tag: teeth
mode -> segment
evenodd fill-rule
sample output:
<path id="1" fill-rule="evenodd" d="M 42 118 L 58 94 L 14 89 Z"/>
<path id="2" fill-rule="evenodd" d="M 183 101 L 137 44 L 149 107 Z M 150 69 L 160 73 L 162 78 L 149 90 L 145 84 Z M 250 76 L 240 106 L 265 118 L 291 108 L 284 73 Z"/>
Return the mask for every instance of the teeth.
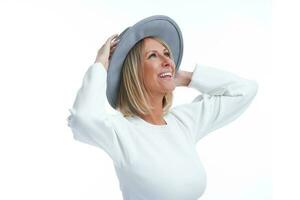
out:
<path id="1" fill-rule="evenodd" d="M 172 77 L 172 73 L 170 72 L 165 72 L 167 73 L 163 73 L 159 75 L 162 79 L 163 78 L 167 76 L 168 76 Z"/>

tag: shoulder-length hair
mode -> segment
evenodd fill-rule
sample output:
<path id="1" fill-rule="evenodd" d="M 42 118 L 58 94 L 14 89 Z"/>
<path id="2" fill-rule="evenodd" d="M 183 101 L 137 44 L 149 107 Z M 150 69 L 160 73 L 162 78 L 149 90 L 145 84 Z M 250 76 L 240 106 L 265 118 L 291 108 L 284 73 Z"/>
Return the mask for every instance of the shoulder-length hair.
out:
<path id="1" fill-rule="evenodd" d="M 118 96 L 117 101 L 117 108 L 125 117 L 137 115 L 137 116 L 150 114 L 150 113 L 153 108 L 150 104 L 149 99 L 150 94 L 144 84 L 143 79 L 144 75 L 143 64 L 143 57 L 144 39 L 136 44 L 130 51 L 125 59 L 122 69 L 122 74 Z M 172 105 L 173 96 L 172 92 L 165 94 L 162 101 L 163 111 L 163 115 L 167 114 Z M 170 48 L 164 41 L 157 37 L 147 37 L 154 39 L 162 44 L 170 53 L 171 59 L 174 59 Z"/>

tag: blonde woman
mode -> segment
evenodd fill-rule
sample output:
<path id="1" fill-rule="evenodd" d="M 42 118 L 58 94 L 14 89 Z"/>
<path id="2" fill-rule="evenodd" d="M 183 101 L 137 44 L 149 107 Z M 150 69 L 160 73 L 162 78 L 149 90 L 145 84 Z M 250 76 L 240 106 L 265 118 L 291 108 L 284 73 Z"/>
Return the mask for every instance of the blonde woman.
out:
<path id="1" fill-rule="evenodd" d="M 90 66 L 85 75 L 68 118 L 68 124 L 71 128 L 75 139 L 98 147 L 104 150 L 112 159 L 124 199 L 129 200 L 196 200 L 203 195 L 206 185 L 206 175 L 196 150 L 196 145 L 199 140 L 209 133 L 230 123 L 242 114 L 250 104 L 256 95 L 258 86 L 256 81 L 246 79 L 225 71 L 208 66 L 196 65 L 193 72 L 179 70 L 183 52 L 183 43 L 181 31 L 175 21 L 166 16 L 156 15 L 144 19 L 126 29 L 119 35 L 112 35 L 99 50 L 95 62 Z M 171 108 L 174 89 L 180 86 L 190 87 L 202 92 L 190 103 L 181 105 Z M 106 99 L 115 110 L 117 114 L 109 114 L 105 112 L 105 103 Z"/>

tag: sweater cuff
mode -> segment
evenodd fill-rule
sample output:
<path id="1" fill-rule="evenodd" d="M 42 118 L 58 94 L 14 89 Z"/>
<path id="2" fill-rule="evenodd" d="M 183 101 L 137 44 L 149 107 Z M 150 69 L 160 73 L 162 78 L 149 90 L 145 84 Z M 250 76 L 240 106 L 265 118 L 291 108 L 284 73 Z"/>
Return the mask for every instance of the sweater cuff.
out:
<path id="1" fill-rule="evenodd" d="M 103 72 L 101 73 L 105 72 L 106 75 L 107 73 L 107 71 L 101 62 L 97 62 L 91 65 L 92 66 L 94 67 L 95 65 L 95 68 L 101 68 L 99 69 Z"/>
<path id="2" fill-rule="evenodd" d="M 97 80 L 98 78 L 99 80 L 99 75 L 103 77 L 103 81 L 104 79 L 106 83 L 107 75 L 107 71 L 104 67 L 102 63 L 98 62 L 95 63 L 90 66 L 90 70 L 91 70 L 93 75 L 96 76 L 98 76 Z"/>
<path id="3" fill-rule="evenodd" d="M 239 82 L 243 81 L 244 80 L 238 77 L 238 76 L 224 70 L 219 69 L 214 67 L 204 65 L 196 64 L 192 76 L 191 81 L 188 86 L 188 87 L 196 89 L 203 93 L 209 93 L 214 92 L 215 89 L 222 89 L 222 87 L 226 87 L 227 84 L 238 81 Z"/>
<path id="4" fill-rule="evenodd" d="M 207 71 L 206 67 L 202 65 L 196 64 L 196 65 L 193 71 L 192 75 L 191 80 L 188 86 L 189 88 L 193 88 L 202 91 L 200 92 L 204 92 L 205 90 L 205 88 L 203 88 L 203 84 L 205 84 L 201 79 L 207 76 L 205 73 L 207 73 Z"/>

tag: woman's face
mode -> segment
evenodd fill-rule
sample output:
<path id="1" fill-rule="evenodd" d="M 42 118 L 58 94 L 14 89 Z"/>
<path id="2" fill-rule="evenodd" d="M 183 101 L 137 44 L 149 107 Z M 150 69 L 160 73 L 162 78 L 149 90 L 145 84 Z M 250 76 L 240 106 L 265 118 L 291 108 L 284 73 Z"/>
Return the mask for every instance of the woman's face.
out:
<path id="1" fill-rule="evenodd" d="M 155 95 L 160 94 L 164 95 L 173 91 L 175 88 L 174 76 L 175 72 L 175 65 L 174 61 L 170 58 L 170 54 L 167 49 L 160 43 L 154 39 L 150 38 L 144 38 L 143 60 L 144 74 L 143 80 L 146 88 L 150 91 L 151 95 Z"/>

